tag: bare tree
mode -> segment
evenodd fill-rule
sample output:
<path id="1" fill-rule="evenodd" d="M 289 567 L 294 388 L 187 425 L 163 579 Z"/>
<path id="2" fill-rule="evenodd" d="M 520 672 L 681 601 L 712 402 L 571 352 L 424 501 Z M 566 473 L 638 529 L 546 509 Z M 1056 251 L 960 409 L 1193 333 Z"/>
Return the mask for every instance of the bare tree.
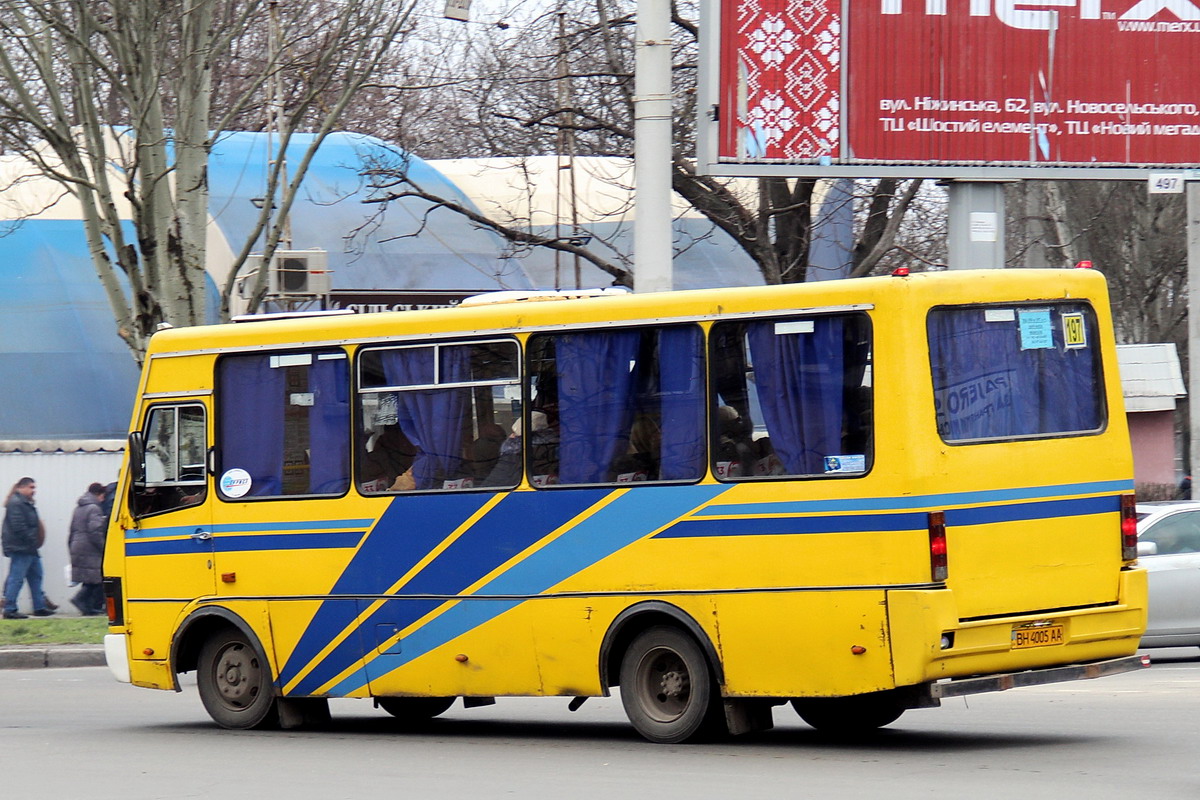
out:
<path id="1" fill-rule="evenodd" d="M 1016 230 L 1025 232 L 1024 240 L 1017 242 L 1014 261 L 1023 265 L 1069 266 L 1087 260 L 1108 276 L 1115 324 L 1119 340 L 1126 342 L 1177 342 L 1181 353 L 1186 353 L 1187 268 L 1186 261 L 1186 209 L 1182 196 L 1150 195 L 1140 182 L 1061 181 L 1057 182 L 1027 182 L 1016 197 L 1010 196 L 1010 206 L 1024 211 Z"/>
<path id="2" fill-rule="evenodd" d="M 268 258 L 281 239 L 284 219 L 314 151 L 335 125 L 352 97 L 372 77 L 407 25 L 412 0 L 335 0 L 286 6 L 279 0 L 0 0 L 0 144 L 28 160 L 32 171 L 58 182 L 80 205 L 89 250 L 123 338 L 139 362 L 158 323 L 186 325 L 204 323 L 208 157 L 218 136 L 260 111 L 269 95 L 278 151 L 282 153 L 296 129 L 316 133 L 305 157 L 289 165 L 275 156 L 268 174 L 265 205 L 250 238 L 241 244 L 223 291 L 226 311 L 234 278 L 251 251 L 260 245 Z"/>
<path id="3" fill-rule="evenodd" d="M 481 20 L 476 29 L 450 28 L 451 45 L 438 48 L 444 69 L 430 65 L 405 73 L 406 82 L 391 85 L 401 109 L 437 94 L 440 107 L 418 118 L 397 117 L 370 132 L 402 142 L 429 157 L 565 155 L 631 156 L 633 135 L 633 65 L 634 3 L 629 0 L 562 0 L 547 10 Z M 673 188 L 748 254 L 768 283 L 804 281 L 814 234 L 815 179 L 762 178 L 759 190 L 749 196 L 732 188 L 729 181 L 696 174 L 693 156 L 698 39 L 694 5 L 679 2 L 673 11 L 674 31 L 673 93 L 675 105 Z M 921 192 L 921 181 L 862 182 L 857 240 L 853 249 L 853 275 L 868 274 L 889 262 L 910 257 L 894 246 L 902 236 L 902 219 Z M 381 185 L 380 201 L 414 195 L 414 190 L 386 178 Z M 512 240 L 530 241 L 528 231 L 501 225 L 498 231 Z M 620 281 L 629 280 L 624 267 L 605 268 Z M 539 243 L 556 247 L 551 239 Z M 383 183 L 396 191 L 382 191 Z"/>

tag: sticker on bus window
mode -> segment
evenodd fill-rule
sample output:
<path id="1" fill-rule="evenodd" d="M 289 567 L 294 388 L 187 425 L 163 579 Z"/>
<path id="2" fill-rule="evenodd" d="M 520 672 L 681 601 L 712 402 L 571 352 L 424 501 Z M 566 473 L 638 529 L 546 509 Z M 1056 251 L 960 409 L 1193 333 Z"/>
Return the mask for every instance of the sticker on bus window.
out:
<path id="1" fill-rule="evenodd" d="M 1003 308 L 1001 309 L 985 309 L 985 322 L 1013 322 L 1015 319 L 1015 311 L 1010 308 Z"/>
<path id="2" fill-rule="evenodd" d="M 833 455 L 824 457 L 825 474 L 842 473 L 854 473 L 865 472 L 866 468 L 865 454 L 851 454 L 847 455 Z"/>
<path id="3" fill-rule="evenodd" d="M 1087 347 L 1087 331 L 1083 313 L 1070 313 L 1061 315 L 1064 345 L 1068 349 L 1081 349 Z"/>
<path id="4" fill-rule="evenodd" d="M 813 333 L 815 329 L 814 320 L 795 320 L 797 321 L 779 322 L 775 323 L 774 328 L 775 335 L 801 334 Z"/>
<path id="5" fill-rule="evenodd" d="M 1021 346 L 1021 350 L 1044 349 L 1054 349 L 1050 309 L 1039 309 L 1019 312 L 1018 318 Z"/>
<path id="6" fill-rule="evenodd" d="M 220 479 L 220 489 L 225 496 L 237 498 L 246 495 L 252 486 L 252 479 L 248 472 L 239 468 L 233 468 L 225 472 Z"/>

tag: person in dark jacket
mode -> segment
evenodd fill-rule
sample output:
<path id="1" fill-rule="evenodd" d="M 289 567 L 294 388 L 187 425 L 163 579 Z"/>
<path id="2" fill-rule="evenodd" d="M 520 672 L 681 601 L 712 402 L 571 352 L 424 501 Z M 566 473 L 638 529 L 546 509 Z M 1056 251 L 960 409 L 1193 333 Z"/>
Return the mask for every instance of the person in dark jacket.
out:
<path id="1" fill-rule="evenodd" d="M 42 591 L 43 571 L 39 550 L 42 543 L 41 526 L 33 498 L 36 491 L 36 482 L 31 477 L 23 477 L 14 485 L 5 502 L 6 511 L 0 538 L 3 554 L 10 559 L 10 566 L 4 589 L 5 603 L 3 615 L 5 619 L 26 619 L 26 615 L 19 613 L 17 602 L 21 587 L 28 582 L 34 606 L 33 615 L 38 616 L 51 616 L 54 612 L 48 608 Z"/>
<path id="2" fill-rule="evenodd" d="M 71 601 L 83 616 L 92 616 L 101 614 L 104 601 L 102 582 L 102 573 L 106 516 L 104 509 L 104 502 L 107 492 L 106 487 L 98 483 L 92 483 L 85 494 L 79 498 L 70 523 L 69 546 L 73 582 L 81 583 L 81 588 Z"/>

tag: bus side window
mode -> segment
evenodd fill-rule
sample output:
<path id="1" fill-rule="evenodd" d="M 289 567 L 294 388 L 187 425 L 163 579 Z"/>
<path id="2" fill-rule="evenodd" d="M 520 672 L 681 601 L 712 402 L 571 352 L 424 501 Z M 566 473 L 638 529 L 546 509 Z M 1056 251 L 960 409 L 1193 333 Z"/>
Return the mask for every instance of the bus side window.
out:
<path id="1" fill-rule="evenodd" d="M 350 431 L 348 358 L 341 349 L 222 356 L 217 365 L 217 435 L 222 494 L 230 499 L 334 495 L 345 493 L 349 485 Z"/>
<path id="2" fill-rule="evenodd" d="M 519 349 L 514 339 L 455 342 L 362 349 L 358 364 L 359 380 L 357 482 L 363 494 L 439 490 L 463 490 L 481 487 L 512 488 L 520 479 L 519 447 L 508 440 L 508 431 L 519 419 Z"/>
<path id="3" fill-rule="evenodd" d="M 529 339 L 530 362 L 531 436 L 527 447 L 530 481 L 534 486 L 698 480 L 704 473 L 705 449 L 703 375 L 703 335 L 698 325 L 682 325 L 536 335 Z M 541 447 L 550 442 L 556 455 L 552 461 L 540 457 Z"/>
<path id="4" fill-rule="evenodd" d="M 872 388 L 870 328 L 866 314 L 830 315 L 714 324 L 710 338 L 710 384 L 714 393 L 712 417 L 712 465 L 715 476 L 723 481 L 788 476 L 864 474 L 872 464 Z"/>
<path id="5" fill-rule="evenodd" d="M 139 517 L 168 511 L 202 502 L 206 492 L 206 428 L 204 407 L 199 405 L 155 406 L 147 416 L 143 434 L 143 479 L 133 486 L 133 513 Z"/>

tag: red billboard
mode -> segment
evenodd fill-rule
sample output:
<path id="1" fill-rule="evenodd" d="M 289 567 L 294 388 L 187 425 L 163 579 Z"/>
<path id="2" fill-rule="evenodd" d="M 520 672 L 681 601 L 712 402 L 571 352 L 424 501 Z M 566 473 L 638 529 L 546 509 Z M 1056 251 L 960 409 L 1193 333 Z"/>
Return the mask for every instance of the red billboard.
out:
<path id="1" fill-rule="evenodd" d="M 1118 168 L 1193 165 L 1200 163 L 1200 0 L 795 0 L 719 0 L 718 32 L 706 57 L 716 56 L 715 87 L 708 87 L 712 113 L 710 159 L 719 164 L 899 165 Z"/>

